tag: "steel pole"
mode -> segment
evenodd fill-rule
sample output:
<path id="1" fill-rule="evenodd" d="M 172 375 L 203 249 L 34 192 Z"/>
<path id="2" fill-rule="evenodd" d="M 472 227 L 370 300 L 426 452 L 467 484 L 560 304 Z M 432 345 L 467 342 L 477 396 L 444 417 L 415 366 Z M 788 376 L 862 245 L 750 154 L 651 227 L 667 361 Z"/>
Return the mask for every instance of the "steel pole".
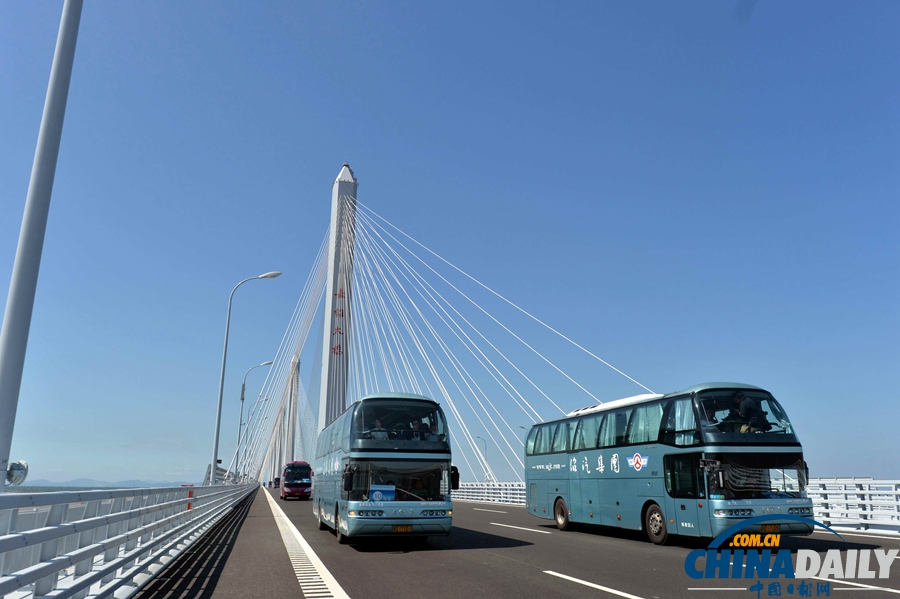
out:
<path id="1" fill-rule="evenodd" d="M 31 320 L 53 185 L 58 156 L 83 2 L 83 0 L 65 0 L 49 81 L 18 244 L 0 338 L 0 466 L 4 481 L 8 466 Z M 0 493 L 4 486 L 0 480 Z"/>
<path id="2" fill-rule="evenodd" d="M 223 400 L 224 381 L 227 355 L 228 341 L 230 325 L 230 317 L 232 306 L 232 302 L 235 291 L 243 284 L 258 277 L 251 277 L 239 282 L 233 289 L 229 297 L 226 321 L 225 335 L 219 387 L 213 452 L 212 457 L 212 465 L 210 481 L 211 485 L 215 485 L 217 481 L 217 473 L 218 451 Z"/>

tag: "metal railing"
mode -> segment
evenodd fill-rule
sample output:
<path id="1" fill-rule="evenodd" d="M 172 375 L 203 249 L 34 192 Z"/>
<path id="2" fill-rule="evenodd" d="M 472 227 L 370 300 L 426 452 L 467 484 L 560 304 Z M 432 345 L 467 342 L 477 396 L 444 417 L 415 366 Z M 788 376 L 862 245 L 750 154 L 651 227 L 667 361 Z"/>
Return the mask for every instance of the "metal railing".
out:
<path id="1" fill-rule="evenodd" d="M 807 486 L 808 496 L 813 500 L 814 519 L 829 526 L 848 527 L 863 530 L 873 530 L 900 531 L 900 480 L 876 480 L 868 478 L 811 478 Z M 514 505 L 526 505 L 525 482 L 499 482 L 495 483 L 461 482 L 460 489 L 452 492 L 453 500 L 459 500 Z"/>
<path id="2" fill-rule="evenodd" d="M 900 480 L 881 480 L 857 478 L 812 478 L 807 487 L 808 496 L 813 499 L 815 519 L 829 526 L 850 527 L 862 530 L 879 530 L 900 531 Z"/>
<path id="3" fill-rule="evenodd" d="M 526 505 L 525 482 L 498 482 L 494 483 L 472 482 L 460 482 L 460 489 L 452 491 L 452 499 L 459 500 L 515 505 Z"/>
<path id="4" fill-rule="evenodd" d="M 28 597 L 78 598 L 128 597 L 140 588 L 254 490 L 258 484 L 241 485 L 102 490 L 41 493 L 6 493 L 0 497 L 0 597 L 17 599 Z"/>

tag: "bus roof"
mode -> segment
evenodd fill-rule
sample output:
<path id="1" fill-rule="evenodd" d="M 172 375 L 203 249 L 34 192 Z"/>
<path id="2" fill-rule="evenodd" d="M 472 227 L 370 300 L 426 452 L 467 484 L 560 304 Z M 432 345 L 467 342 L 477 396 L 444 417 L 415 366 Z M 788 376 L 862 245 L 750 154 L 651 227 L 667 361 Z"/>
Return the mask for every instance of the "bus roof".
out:
<path id="1" fill-rule="evenodd" d="M 762 391 L 766 390 L 756 386 L 733 382 L 709 382 L 699 384 L 677 392 L 666 394 L 666 397 L 695 393 L 712 389 L 744 389 Z"/>
<path id="2" fill-rule="evenodd" d="M 643 403 L 666 397 L 680 396 L 712 389 L 742 389 L 766 391 L 758 387 L 741 383 L 729 382 L 709 382 L 699 384 L 680 391 L 669 393 L 664 395 L 649 393 L 632 396 L 578 409 L 567 414 L 566 417 L 572 417 L 604 411 L 630 405 Z"/>
<path id="3" fill-rule="evenodd" d="M 372 399 L 411 399 L 427 401 L 433 403 L 437 403 L 433 399 L 420 395 L 407 393 L 389 392 L 382 393 L 376 393 L 365 396 L 357 401 L 364 401 Z"/>
<path id="4" fill-rule="evenodd" d="M 572 417 L 593 413 L 627 405 L 636 404 L 661 398 L 665 396 L 659 394 L 642 394 L 628 397 L 578 409 L 571 412 L 565 416 Z"/>

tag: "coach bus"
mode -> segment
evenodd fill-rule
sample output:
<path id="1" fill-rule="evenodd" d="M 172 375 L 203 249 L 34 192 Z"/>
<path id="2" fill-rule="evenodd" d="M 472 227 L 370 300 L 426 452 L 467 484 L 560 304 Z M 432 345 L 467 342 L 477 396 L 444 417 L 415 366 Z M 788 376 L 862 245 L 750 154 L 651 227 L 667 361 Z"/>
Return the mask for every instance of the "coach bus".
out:
<path id="1" fill-rule="evenodd" d="M 352 405 L 319 434 L 316 449 L 314 487 L 314 513 L 319 520 L 319 530 L 334 529 L 338 542 L 344 544 L 351 538 L 381 536 L 409 536 L 424 542 L 428 535 L 448 535 L 451 530 L 452 514 L 451 489 L 458 489 L 459 474 L 451 463 L 451 451 L 446 421 L 439 404 L 423 396 L 395 393 L 383 393 L 364 397 Z"/>
<path id="2" fill-rule="evenodd" d="M 669 534 L 712 538 L 734 524 L 755 516 L 795 515 L 812 517 L 812 503 L 805 491 L 808 474 L 799 439 L 783 408 L 770 393 L 758 387 L 734 383 L 707 383 L 666 395 L 648 394 L 635 396 L 577 410 L 558 421 L 536 424 L 529 432 L 526 442 L 526 501 L 529 514 L 553 520 L 561 531 L 578 522 L 641 530 L 656 544 L 663 544 Z M 812 533 L 812 527 L 801 521 L 787 519 L 748 526 L 745 531 L 801 535 Z"/>
<path id="3" fill-rule="evenodd" d="M 282 472 L 280 498 L 285 501 L 288 498 L 295 497 L 299 499 L 310 499 L 313 473 L 311 466 L 306 461 L 291 461 L 285 465 Z"/>

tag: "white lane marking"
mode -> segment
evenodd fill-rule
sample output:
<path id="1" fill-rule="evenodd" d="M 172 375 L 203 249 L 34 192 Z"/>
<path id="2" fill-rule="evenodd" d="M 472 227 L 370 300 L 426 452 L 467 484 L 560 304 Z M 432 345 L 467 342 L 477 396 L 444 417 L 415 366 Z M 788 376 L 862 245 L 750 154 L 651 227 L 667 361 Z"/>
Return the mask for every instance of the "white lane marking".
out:
<path id="1" fill-rule="evenodd" d="M 690 587 L 686 590 L 695 591 L 723 591 L 740 590 L 744 591 L 749 590 L 746 588 L 727 587 L 725 588 L 707 588 L 703 587 L 697 588 L 690 588 Z"/>
<path id="2" fill-rule="evenodd" d="M 868 590 L 880 590 L 891 593 L 900 594 L 900 590 L 892 589 L 893 588 L 880 587 L 866 584 L 856 583 L 841 579 L 832 579 L 821 577 L 813 576 L 809 578 L 833 583 L 844 584 Z M 848 589 L 833 589 L 836 590 L 850 590 Z"/>
<path id="3" fill-rule="evenodd" d="M 478 508 L 473 508 L 474 511 L 478 511 L 489 512 L 507 514 L 505 513 L 509 513 L 505 511 L 486 509 Z"/>
<path id="4" fill-rule="evenodd" d="M 522 530 L 544 534 L 551 534 L 551 532 L 534 529 L 515 526 L 492 522 L 489 524 L 499 526 Z"/>
<path id="5" fill-rule="evenodd" d="M 613 589 L 592 583 L 579 579 L 551 571 L 544 571 L 544 573 L 564 579 L 574 582 L 609 593 L 628 599 L 643 599 L 641 597 Z"/>
<path id="6" fill-rule="evenodd" d="M 845 533 L 837 529 L 837 532 L 842 536 L 851 536 L 863 538 L 872 538 L 892 540 L 900 541 L 900 535 L 892 537 L 890 536 L 883 536 L 877 535 L 863 534 Z M 830 535 L 833 533 L 826 531 L 814 531 L 815 534 L 825 534 Z"/>
<path id="7" fill-rule="evenodd" d="M 329 596 L 339 599 L 350 599 L 349 597 L 297 529 L 284 513 L 282 509 L 267 491 L 263 490 L 283 539 L 287 551 L 301 588 L 306 596 L 314 595 L 323 597 Z M 318 580 L 307 582 L 309 578 L 308 569 L 312 565 L 318 575 Z M 331 595 L 326 595 L 320 590 L 323 583 Z"/>

